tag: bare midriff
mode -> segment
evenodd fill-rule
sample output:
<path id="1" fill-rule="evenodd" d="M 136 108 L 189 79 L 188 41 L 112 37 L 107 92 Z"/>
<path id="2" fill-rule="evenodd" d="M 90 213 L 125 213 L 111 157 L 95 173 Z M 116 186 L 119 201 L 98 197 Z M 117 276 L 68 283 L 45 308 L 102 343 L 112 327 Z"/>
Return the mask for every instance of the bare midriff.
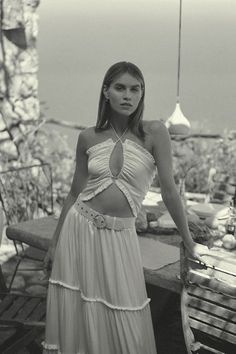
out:
<path id="1" fill-rule="evenodd" d="M 113 216 L 122 217 L 132 217 L 134 216 L 131 209 L 128 201 L 124 194 L 119 189 L 115 184 L 112 184 L 106 189 L 91 199 L 87 201 L 84 201 L 89 207 L 97 211 L 102 214 Z"/>

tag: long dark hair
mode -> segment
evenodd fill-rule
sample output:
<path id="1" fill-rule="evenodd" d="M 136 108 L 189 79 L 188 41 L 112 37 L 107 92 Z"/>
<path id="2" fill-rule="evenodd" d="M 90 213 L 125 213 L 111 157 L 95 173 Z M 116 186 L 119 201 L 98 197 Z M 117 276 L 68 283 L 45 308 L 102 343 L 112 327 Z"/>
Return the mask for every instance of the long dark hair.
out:
<path id="1" fill-rule="evenodd" d="M 137 108 L 129 117 L 128 124 L 129 128 L 134 134 L 142 139 L 146 138 L 145 137 L 142 121 L 144 109 L 145 85 L 144 79 L 143 75 L 141 71 L 135 64 L 128 62 L 122 61 L 124 62 L 119 62 L 111 66 L 106 73 L 103 81 L 101 90 L 100 95 L 97 119 L 95 131 L 100 131 L 108 129 L 110 124 L 110 103 L 106 99 L 103 92 L 104 88 L 105 87 L 109 88 L 114 79 L 123 74 L 128 73 L 134 77 L 140 82 L 142 91 L 142 96 L 140 100 Z"/>

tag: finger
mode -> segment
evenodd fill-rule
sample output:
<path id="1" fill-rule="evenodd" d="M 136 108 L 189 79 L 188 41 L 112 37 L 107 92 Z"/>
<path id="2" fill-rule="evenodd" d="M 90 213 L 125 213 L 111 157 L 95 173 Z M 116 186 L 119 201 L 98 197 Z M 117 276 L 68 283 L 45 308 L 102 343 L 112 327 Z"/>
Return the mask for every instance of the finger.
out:
<path id="1" fill-rule="evenodd" d="M 43 264 L 44 268 L 47 268 L 48 263 L 48 259 L 47 259 L 45 260 L 44 260 Z"/>
<path id="2" fill-rule="evenodd" d="M 199 252 L 199 255 L 201 258 L 205 256 L 209 256 L 210 254 L 209 250 L 205 251 L 207 252 L 203 251 Z"/>
<path id="3" fill-rule="evenodd" d="M 43 272 L 46 278 L 48 276 L 48 272 L 46 268 L 45 269 L 44 267 Z"/>
<path id="4" fill-rule="evenodd" d="M 44 262 L 46 263 L 49 259 L 48 255 L 47 254 L 44 258 Z"/>
<path id="5" fill-rule="evenodd" d="M 44 263 L 44 268 L 46 271 L 51 270 L 52 266 L 52 263 L 50 259 L 46 259 L 48 260 Z"/>
<path id="6" fill-rule="evenodd" d="M 50 270 L 52 269 L 52 262 L 50 259 L 47 265 L 47 269 Z"/>
<path id="7" fill-rule="evenodd" d="M 198 255 L 198 259 L 201 264 L 205 266 L 206 266 L 206 262 L 201 255 Z"/>
<path id="8" fill-rule="evenodd" d="M 205 265 L 205 260 L 204 260 L 199 252 L 195 252 L 192 254 L 193 260 L 192 258 L 193 263 L 195 261 L 196 263 L 196 261 L 200 263 L 201 264 Z"/>

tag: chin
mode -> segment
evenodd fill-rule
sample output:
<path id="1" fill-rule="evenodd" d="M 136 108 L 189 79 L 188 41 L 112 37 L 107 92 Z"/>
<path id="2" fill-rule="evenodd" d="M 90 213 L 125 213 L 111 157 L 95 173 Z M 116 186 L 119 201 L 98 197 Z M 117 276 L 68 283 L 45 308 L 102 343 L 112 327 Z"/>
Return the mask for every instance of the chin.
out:
<path id="1" fill-rule="evenodd" d="M 112 108 L 112 111 L 115 113 L 125 117 L 128 117 L 133 114 L 135 110 L 130 111 L 132 110 L 118 109 L 120 108 L 116 109 Z"/>
<path id="2" fill-rule="evenodd" d="M 129 117 L 132 113 L 129 112 L 125 113 L 123 112 L 120 114 L 126 117 Z"/>
<path id="3" fill-rule="evenodd" d="M 134 112 L 125 111 L 121 110 L 123 111 L 116 110 L 118 111 L 114 111 L 117 113 L 122 116 L 127 117 L 128 117 Z"/>

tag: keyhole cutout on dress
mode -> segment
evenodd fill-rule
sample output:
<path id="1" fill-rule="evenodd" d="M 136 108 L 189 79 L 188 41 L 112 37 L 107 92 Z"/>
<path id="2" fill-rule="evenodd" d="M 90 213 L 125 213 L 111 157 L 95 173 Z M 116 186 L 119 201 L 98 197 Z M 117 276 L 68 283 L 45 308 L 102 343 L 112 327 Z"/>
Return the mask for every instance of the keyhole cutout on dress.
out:
<path id="1" fill-rule="evenodd" d="M 118 177 L 122 170 L 124 161 L 123 146 L 122 142 L 119 139 L 114 145 L 114 146 L 109 159 L 109 166 L 112 177 L 118 178 L 116 177 Z"/>

